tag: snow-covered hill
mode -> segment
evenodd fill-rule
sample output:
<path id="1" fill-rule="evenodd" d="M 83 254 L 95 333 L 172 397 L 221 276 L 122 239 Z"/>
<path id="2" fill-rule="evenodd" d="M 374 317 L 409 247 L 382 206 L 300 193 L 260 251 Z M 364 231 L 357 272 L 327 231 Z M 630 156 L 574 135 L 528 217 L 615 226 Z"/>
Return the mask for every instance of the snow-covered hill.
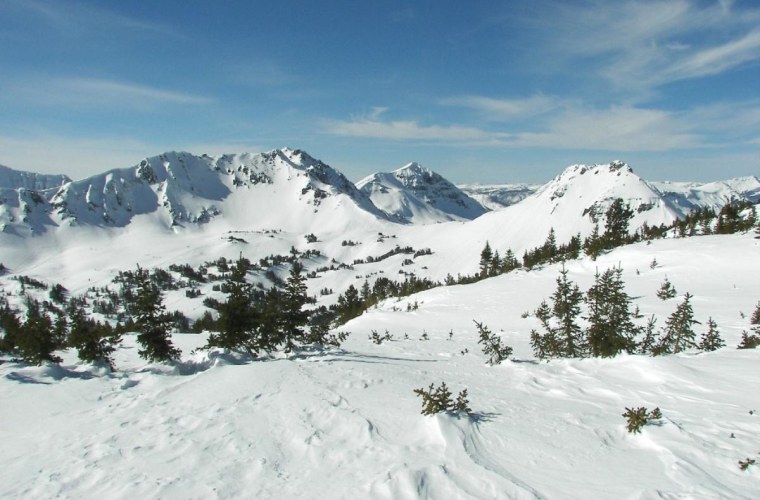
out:
<path id="1" fill-rule="evenodd" d="M 760 179 L 752 176 L 707 183 L 675 182 L 652 182 L 651 184 L 659 190 L 665 199 L 685 213 L 698 208 L 711 208 L 716 209 L 731 201 L 745 200 L 754 203 L 760 202 Z"/>
<path id="2" fill-rule="evenodd" d="M 412 162 L 390 173 L 376 173 L 358 182 L 357 187 L 363 192 L 368 195 L 375 205 L 399 221 L 415 224 L 424 224 L 456 220 L 470 220 L 478 217 L 488 210 L 450 182 L 435 172 L 416 163 Z"/>
<path id="3" fill-rule="evenodd" d="M 138 358 L 134 335 L 128 335 L 115 357 L 115 374 L 77 361 L 74 352 L 65 352 L 63 366 L 32 367 L 9 361 L 0 364 L 0 443 L 0 498 L 356 498 L 379 499 L 708 498 L 749 499 L 757 497 L 758 465 L 740 471 L 738 460 L 759 459 L 760 401 L 757 397 L 759 350 L 736 351 L 734 347 L 760 294 L 755 278 L 760 274 L 759 242 L 751 234 L 662 240 L 619 248 L 595 261 L 583 259 L 566 264 L 570 279 L 587 289 L 596 270 L 622 265 L 627 290 L 645 315 L 656 314 L 660 326 L 681 298 L 663 302 L 654 295 L 666 275 L 681 293 L 690 292 L 700 335 L 709 316 L 716 320 L 728 347 L 709 353 L 687 352 L 671 356 L 622 355 L 607 359 L 561 359 L 545 363 L 535 360 L 529 345 L 530 329 L 538 326 L 535 317 L 521 317 L 553 293 L 560 264 L 529 273 L 520 271 L 470 285 L 434 289 L 399 301 L 390 300 L 344 326 L 352 334 L 342 349 L 277 356 L 251 361 L 219 352 L 191 352 L 205 342 L 205 335 L 176 334 L 173 339 L 185 354 L 175 367 L 147 363 Z M 446 382 L 454 394 L 466 388 L 474 416 L 420 415 L 421 403 L 412 390 Z M 482 321 L 515 349 L 512 361 L 488 367 L 472 320 Z M 663 419 L 635 434 L 626 433 L 623 411 L 640 406 L 661 408 Z M 372 330 L 387 331 L 395 338 L 378 346 L 366 338 Z M 124 266 L 130 258 L 122 251 L 112 256 Z M 406 313 L 406 304 L 414 301 L 420 308 Z M 101 269 L 92 276 L 97 282 L 106 272 Z"/>
<path id="4" fill-rule="evenodd" d="M 493 185 L 475 184 L 464 184 L 458 186 L 462 191 L 485 207 L 491 210 L 496 210 L 510 206 L 521 201 L 532 194 L 541 187 L 541 185 L 529 184 L 497 184 Z"/>

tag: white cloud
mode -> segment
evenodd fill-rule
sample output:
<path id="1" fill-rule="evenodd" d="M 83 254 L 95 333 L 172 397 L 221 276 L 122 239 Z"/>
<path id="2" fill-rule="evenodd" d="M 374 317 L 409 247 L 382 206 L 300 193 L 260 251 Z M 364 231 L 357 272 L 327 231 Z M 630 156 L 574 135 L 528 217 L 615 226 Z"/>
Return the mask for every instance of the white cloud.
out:
<path id="1" fill-rule="evenodd" d="M 505 139 L 509 135 L 486 131 L 478 128 L 462 126 L 421 125 L 415 121 L 382 121 L 374 117 L 351 120 L 329 120 L 324 123 L 326 132 L 332 135 L 390 140 L 447 142 L 460 144 L 467 143 L 494 143 Z"/>
<path id="2" fill-rule="evenodd" d="M 47 80 L 28 79 L 8 85 L 5 99 L 22 99 L 31 103 L 58 106 L 132 108 L 144 109 L 160 105 L 202 105 L 214 102 L 212 98 L 184 92 L 122 81 L 88 78 L 55 78 Z"/>
<path id="3" fill-rule="evenodd" d="M 563 2 L 557 2 L 551 7 L 556 15 L 533 23 L 544 45 L 545 66 L 577 69 L 591 67 L 590 72 L 598 74 L 614 85 L 616 89 L 644 95 L 656 87 L 672 82 L 723 73 L 760 58 L 760 10 L 754 6 L 737 8 L 729 1 L 706 4 L 690 0 L 658 0 L 645 2 L 628 0 L 616 2 L 596 1 L 592 5 Z"/>
<path id="4" fill-rule="evenodd" d="M 558 99 L 544 95 L 538 94 L 524 99 L 497 99 L 488 97 L 471 95 L 447 98 L 442 100 L 441 104 L 453 106 L 459 106 L 475 110 L 482 114 L 487 119 L 493 121 L 503 121 L 539 115 L 555 109 L 562 105 Z"/>

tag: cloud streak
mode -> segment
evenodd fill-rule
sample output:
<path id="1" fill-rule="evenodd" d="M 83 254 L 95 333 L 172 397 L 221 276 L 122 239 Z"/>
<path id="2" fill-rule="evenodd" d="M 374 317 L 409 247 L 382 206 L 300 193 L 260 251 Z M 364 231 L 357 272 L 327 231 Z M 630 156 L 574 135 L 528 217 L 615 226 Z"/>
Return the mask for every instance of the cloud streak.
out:
<path id="1" fill-rule="evenodd" d="M 81 108 L 101 107 L 139 109 L 145 109 L 160 105 L 204 105 L 216 102 L 213 98 L 184 92 L 122 81 L 91 78 L 56 78 L 45 81 L 33 79 L 8 85 L 13 99 L 22 99 L 35 104 L 44 104 L 54 106 L 67 106 Z"/>

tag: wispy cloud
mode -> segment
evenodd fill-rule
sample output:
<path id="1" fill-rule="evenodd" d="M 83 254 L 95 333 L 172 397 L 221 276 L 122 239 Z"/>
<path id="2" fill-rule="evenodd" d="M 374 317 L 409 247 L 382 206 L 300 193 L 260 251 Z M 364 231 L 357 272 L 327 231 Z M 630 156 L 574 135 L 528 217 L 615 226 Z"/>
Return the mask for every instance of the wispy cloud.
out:
<path id="1" fill-rule="evenodd" d="M 477 111 L 488 120 L 497 121 L 507 121 L 515 119 L 536 116 L 558 108 L 562 105 L 559 99 L 552 97 L 538 94 L 524 99 L 499 99 L 474 95 L 453 97 L 442 99 L 440 104 L 451 106 L 457 106 L 471 109 Z"/>
<path id="2" fill-rule="evenodd" d="M 595 1 L 588 4 L 557 2 L 552 4 L 557 15 L 533 24 L 535 30 L 540 33 L 548 66 L 576 66 L 591 67 L 590 73 L 602 76 L 618 89 L 644 93 L 661 85 L 676 81 L 723 73 L 749 62 L 760 60 L 760 8 L 742 6 L 741 10 L 728 1 L 707 4 L 690 0 L 658 0 L 645 2 L 628 0 L 617 2 Z"/>
<path id="3" fill-rule="evenodd" d="M 745 144 L 754 139 L 750 132 L 760 128 L 760 101 L 715 104 L 679 112 L 629 105 L 614 105 L 603 107 L 592 107 L 576 101 L 554 101 L 538 108 L 547 109 L 540 119 L 525 121 L 520 120 L 524 114 L 521 106 L 532 100 L 505 101 L 471 96 L 463 102 L 479 104 L 471 107 L 479 110 L 481 102 L 488 111 L 507 109 L 500 116 L 506 119 L 486 129 L 463 124 L 423 125 L 413 120 L 389 120 L 382 118 L 386 108 L 377 108 L 369 116 L 356 119 L 326 121 L 326 132 L 335 135 L 401 141 L 417 140 L 469 146 L 484 146 L 510 148 L 588 150 L 623 152 L 657 152 L 705 149 Z"/>
<path id="4" fill-rule="evenodd" d="M 48 80 L 31 79 L 10 84 L 8 93 L 15 99 L 23 99 L 36 104 L 44 104 L 58 106 L 132 108 L 144 109 L 159 105 L 203 105 L 215 102 L 213 98 L 184 92 L 122 81 L 88 78 L 55 78 Z"/>
<path id="5" fill-rule="evenodd" d="M 179 33 L 169 25 L 153 21 L 148 21 L 132 17 L 91 4 L 84 5 L 77 2 L 62 2 L 42 0 L 5 0 L 6 6 L 22 14 L 29 15 L 68 36 L 90 36 L 96 33 L 107 33 L 116 30 L 130 30 L 144 33 L 151 32 L 165 36 L 180 37 Z"/>
<path id="6" fill-rule="evenodd" d="M 473 127 L 452 125 L 424 125 L 412 120 L 382 120 L 379 115 L 385 110 L 379 107 L 380 111 L 376 108 L 370 117 L 347 120 L 328 120 L 324 122 L 324 130 L 331 135 L 400 141 L 424 141 L 461 144 L 466 143 L 492 143 L 500 141 L 506 138 L 509 134 L 496 133 Z"/>

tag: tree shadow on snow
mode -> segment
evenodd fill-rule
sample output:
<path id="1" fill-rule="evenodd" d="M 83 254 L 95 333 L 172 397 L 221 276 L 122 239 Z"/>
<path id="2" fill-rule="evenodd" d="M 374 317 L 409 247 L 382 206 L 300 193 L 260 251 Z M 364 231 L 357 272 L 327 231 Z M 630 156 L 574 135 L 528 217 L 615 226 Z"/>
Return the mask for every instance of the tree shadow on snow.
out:
<path id="1" fill-rule="evenodd" d="M 23 373 L 16 371 L 11 372 L 6 375 L 7 379 L 21 383 L 30 384 L 39 384 L 48 385 L 52 382 L 42 380 L 48 378 L 56 381 L 60 381 L 66 379 L 74 379 L 87 380 L 95 378 L 97 375 L 90 371 L 79 371 L 71 370 L 59 365 L 48 365 L 40 368 L 29 370 L 33 373 Z"/>

